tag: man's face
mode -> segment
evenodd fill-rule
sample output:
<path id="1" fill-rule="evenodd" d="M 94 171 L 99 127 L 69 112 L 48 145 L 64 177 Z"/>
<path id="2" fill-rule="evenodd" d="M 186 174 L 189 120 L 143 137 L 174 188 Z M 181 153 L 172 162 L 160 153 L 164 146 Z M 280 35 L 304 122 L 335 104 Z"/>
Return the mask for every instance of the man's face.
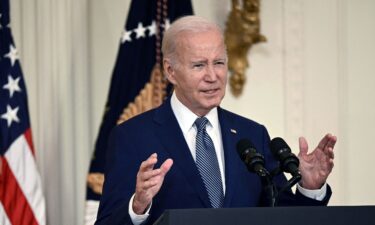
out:
<path id="1" fill-rule="evenodd" d="M 220 34 L 216 31 L 208 31 L 199 33 L 183 33 L 178 36 L 178 43 L 176 49 L 177 56 L 176 65 L 171 65 L 168 59 L 164 59 L 164 68 L 167 74 L 168 80 L 173 84 L 176 95 L 179 100 L 194 113 L 200 116 L 207 114 L 211 109 L 219 105 L 225 94 L 227 78 L 227 60 L 224 42 Z"/>

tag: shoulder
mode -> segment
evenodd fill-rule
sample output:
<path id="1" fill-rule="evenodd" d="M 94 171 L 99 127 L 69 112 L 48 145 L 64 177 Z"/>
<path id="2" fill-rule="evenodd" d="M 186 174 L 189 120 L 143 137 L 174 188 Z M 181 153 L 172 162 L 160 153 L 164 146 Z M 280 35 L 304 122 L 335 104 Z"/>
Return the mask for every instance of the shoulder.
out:
<path id="1" fill-rule="evenodd" d="M 218 112 L 222 133 L 228 135 L 228 131 L 236 134 L 237 141 L 244 138 L 251 140 L 255 146 L 259 149 L 265 148 L 268 144 L 270 137 L 268 132 L 265 126 L 253 120 L 239 115 L 221 108 L 219 108 Z"/>
<path id="2" fill-rule="evenodd" d="M 113 128 L 111 132 L 112 136 L 125 137 L 129 137 L 134 138 L 138 136 L 144 132 L 146 130 L 147 130 L 151 129 L 153 122 L 153 116 L 155 113 L 155 109 L 154 109 L 147 111 L 131 118 L 117 125 Z"/>
<path id="3" fill-rule="evenodd" d="M 253 120 L 237 114 L 222 108 L 218 108 L 219 119 L 227 121 L 229 122 L 236 126 L 248 128 L 259 129 L 265 129 L 264 125 L 261 124 Z"/>

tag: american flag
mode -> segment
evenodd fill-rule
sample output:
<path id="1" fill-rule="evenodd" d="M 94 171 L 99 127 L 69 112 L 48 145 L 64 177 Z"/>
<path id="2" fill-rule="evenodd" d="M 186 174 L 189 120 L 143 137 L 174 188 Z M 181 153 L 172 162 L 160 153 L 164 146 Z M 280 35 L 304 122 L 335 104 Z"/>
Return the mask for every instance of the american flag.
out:
<path id="1" fill-rule="evenodd" d="M 38 172 L 35 160 L 35 151 L 33 147 L 28 108 L 25 81 L 22 75 L 18 52 L 13 41 L 10 28 L 9 7 L 9 0 L 0 0 L 0 130 L 0 217 L 0 224 L 3 225 L 38 225 L 46 224 L 45 208 L 45 204 L 40 176 Z"/>

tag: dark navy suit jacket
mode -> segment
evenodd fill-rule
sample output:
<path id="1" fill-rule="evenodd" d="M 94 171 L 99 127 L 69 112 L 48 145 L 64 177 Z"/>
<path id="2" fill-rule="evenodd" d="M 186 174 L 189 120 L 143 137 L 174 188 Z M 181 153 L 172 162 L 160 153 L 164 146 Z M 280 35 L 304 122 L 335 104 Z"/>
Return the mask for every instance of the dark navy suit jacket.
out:
<path id="1" fill-rule="evenodd" d="M 131 119 L 114 128 L 110 136 L 104 187 L 96 224 L 132 224 L 128 212 L 129 200 L 135 191 L 136 177 L 141 162 L 147 159 L 155 151 L 158 155 L 157 169 L 167 158 L 172 158 L 174 163 L 171 169 L 167 174 L 159 193 L 154 197 L 149 217 L 146 224 L 151 224 L 167 209 L 198 208 L 210 208 L 209 198 L 193 158 L 170 105 L 170 99 L 167 99 L 161 106 Z M 265 156 L 266 166 L 269 171 L 278 165 L 271 155 L 269 148 L 270 139 L 267 131 L 264 126 L 218 107 L 218 116 L 221 128 L 223 146 L 224 152 L 226 189 L 225 194 L 224 207 L 247 207 L 262 206 L 264 197 L 260 180 L 255 174 L 249 172 L 237 153 L 235 144 L 242 138 L 250 139 L 261 154 Z M 327 205 L 332 191 L 328 188 L 327 197 L 322 201 L 317 201 L 305 197 L 298 192 L 294 195 L 290 190 L 281 195 L 279 205 Z M 286 181 L 284 175 L 280 175 L 274 179 L 278 186 L 283 186 Z"/>

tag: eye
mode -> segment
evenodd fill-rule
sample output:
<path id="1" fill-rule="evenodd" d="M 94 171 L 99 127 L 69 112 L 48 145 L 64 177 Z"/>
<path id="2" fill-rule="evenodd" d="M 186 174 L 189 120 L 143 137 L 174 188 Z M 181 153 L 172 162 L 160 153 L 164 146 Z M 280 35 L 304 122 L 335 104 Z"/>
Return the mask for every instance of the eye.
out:
<path id="1" fill-rule="evenodd" d="M 213 64 L 216 65 L 225 65 L 225 61 L 217 61 Z"/>
<path id="2" fill-rule="evenodd" d="M 199 69 L 204 67 L 204 64 L 202 63 L 196 63 L 198 64 L 193 64 L 193 68 Z"/>

